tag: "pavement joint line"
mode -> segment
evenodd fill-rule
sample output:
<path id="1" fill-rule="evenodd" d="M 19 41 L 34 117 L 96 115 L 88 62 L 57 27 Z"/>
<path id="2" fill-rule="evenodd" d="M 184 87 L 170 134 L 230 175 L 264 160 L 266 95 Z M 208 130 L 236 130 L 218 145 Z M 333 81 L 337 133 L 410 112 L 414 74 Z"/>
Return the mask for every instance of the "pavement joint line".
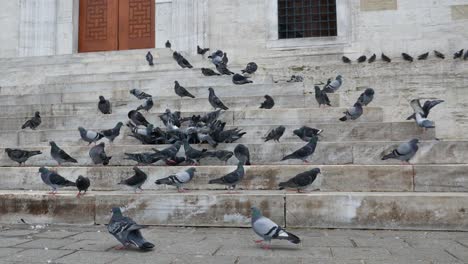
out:
<path id="1" fill-rule="evenodd" d="M 457 241 L 459 240 L 454 240 L 454 242 L 455 242 L 462 246 L 466 248 L 468 248 L 468 245 L 465 245 L 464 243 Z"/>
<path id="2" fill-rule="evenodd" d="M 353 239 L 349 238 L 350 242 L 351 242 L 353 247 L 356 248 L 358 247 L 357 244 Z"/>
<path id="3" fill-rule="evenodd" d="M 234 260 L 234 264 L 238 264 L 240 260 L 240 256 L 237 256 L 235 262 Z"/>
<path id="4" fill-rule="evenodd" d="M 78 250 L 72 250 L 72 252 L 61 256 L 54 259 L 52 260 L 54 261 L 58 259 L 63 258 L 70 255 L 75 253 L 80 251 Z M 60 250 L 62 249 L 58 249 L 56 250 Z"/>
<path id="5" fill-rule="evenodd" d="M 224 246 L 222 245 L 220 245 L 211 255 L 211 256 L 215 256 L 219 250 Z"/>
<path id="6" fill-rule="evenodd" d="M 448 250 L 449 249 L 444 249 L 444 251 L 453 257 L 458 260 L 463 261 L 463 260 L 459 258 Z"/>

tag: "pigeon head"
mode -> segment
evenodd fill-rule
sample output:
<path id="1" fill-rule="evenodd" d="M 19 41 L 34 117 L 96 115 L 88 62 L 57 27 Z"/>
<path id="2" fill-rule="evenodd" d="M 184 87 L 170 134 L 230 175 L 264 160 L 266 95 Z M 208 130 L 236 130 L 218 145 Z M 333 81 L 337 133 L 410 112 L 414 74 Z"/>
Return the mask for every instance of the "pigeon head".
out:
<path id="1" fill-rule="evenodd" d="M 368 88 L 363 92 L 368 96 L 374 95 L 374 90 L 372 88 Z"/>
<path id="2" fill-rule="evenodd" d="M 121 126 L 122 128 L 123 124 L 122 122 L 118 122 L 116 125 L 116 127 L 120 128 Z"/>
<path id="3" fill-rule="evenodd" d="M 262 214 L 260 210 L 256 207 L 252 207 L 251 209 L 252 219 L 254 221 L 263 216 L 262 215 Z"/>
<path id="4" fill-rule="evenodd" d="M 128 112 L 128 116 L 130 119 L 132 115 L 133 116 L 137 111 L 136 110 L 132 110 Z"/>
<path id="5" fill-rule="evenodd" d="M 319 93 L 320 91 L 320 87 L 319 86 L 315 86 L 314 89 L 315 89 L 315 93 Z"/>
<path id="6" fill-rule="evenodd" d="M 38 171 L 40 171 L 38 172 L 42 174 L 43 173 L 47 173 L 49 170 L 44 167 L 40 167 Z"/>
<path id="7" fill-rule="evenodd" d="M 337 75 L 336 79 L 338 80 L 342 80 L 342 76 L 341 75 Z"/>
<path id="8" fill-rule="evenodd" d="M 105 100 L 104 96 L 99 96 L 99 98 L 100 102 L 104 102 Z"/>
<path id="9" fill-rule="evenodd" d="M 293 134 L 297 136 L 301 136 L 302 134 L 303 128 L 299 128 L 301 129 L 295 129 L 293 132 Z"/>
<path id="10" fill-rule="evenodd" d="M 7 153 L 8 153 L 12 150 L 10 148 L 6 148 L 5 151 Z"/>
<path id="11" fill-rule="evenodd" d="M 419 143 L 419 139 L 413 139 L 408 142 L 412 145 L 417 145 Z"/>
<path id="12" fill-rule="evenodd" d="M 313 172 L 317 174 L 320 174 L 321 172 L 322 171 L 318 168 L 315 168 L 310 171 Z"/>
<path id="13" fill-rule="evenodd" d="M 223 52 L 221 50 L 217 50 L 215 53 L 216 56 L 223 56 Z"/>
<path id="14" fill-rule="evenodd" d="M 178 81 L 174 81 L 174 82 L 177 86 L 179 84 Z"/>
<path id="15" fill-rule="evenodd" d="M 208 88 L 208 89 L 210 93 L 214 92 L 213 88 L 211 87 Z"/>
<path id="16" fill-rule="evenodd" d="M 102 143 L 98 144 L 98 146 L 102 146 L 104 148 L 105 147 L 105 143 L 104 142 L 100 142 Z"/>
<path id="17" fill-rule="evenodd" d="M 49 144 L 53 147 L 57 147 L 57 145 L 54 141 L 50 141 Z"/>
<path id="18" fill-rule="evenodd" d="M 78 181 L 79 179 L 80 181 L 86 179 L 81 175 L 79 175 L 78 177 Z"/>
<path id="19" fill-rule="evenodd" d="M 40 117 L 40 112 L 38 111 L 35 112 L 35 117 Z"/>
<path id="20" fill-rule="evenodd" d="M 196 168 L 192 167 L 186 170 L 187 173 L 192 173 L 196 172 Z"/>
<path id="21" fill-rule="evenodd" d="M 114 217 L 115 216 L 122 216 L 122 212 L 120 207 L 113 207 L 111 210 L 111 211 Z"/>
<path id="22" fill-rule="evenodd" d="M 278 129 L 278 132 L 283 133 L 284 133 L 285 129 L 285 127 L 284 126 L 280 126 L 276 129 Z"/>
<path id="23" fill-rule="evenodd" d="M 136 89 L 132 89 L 129 91 L 131 95 L 132 93 L 134 95 L 136 91 Z"/>
<path id="24" fill-rule="evenodd" d="M 270 100 L 272 99 L 272 97 L 268 95 L 265 95 L 264 98 Z"/>

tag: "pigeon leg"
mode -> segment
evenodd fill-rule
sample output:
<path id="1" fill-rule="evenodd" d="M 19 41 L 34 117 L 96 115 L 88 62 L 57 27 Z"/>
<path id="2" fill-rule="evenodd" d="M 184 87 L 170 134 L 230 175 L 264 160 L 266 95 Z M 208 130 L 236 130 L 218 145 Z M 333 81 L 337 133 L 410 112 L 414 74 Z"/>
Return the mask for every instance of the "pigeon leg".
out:
<path id="1" fill-rule="evenodd" d="M 79 191 L 76 196 L 78 198 L 80 198 L 81 194 L 81 191 Z"/>
<path id="2" fill-rule="evenodd" d="M 262 243 L 264 240 L 254 240 L 255 243 L 258 244 Z"/>
<path id="3" fill-rule="evenodd" d="M 304 163 L 309 164 L 309 161 L 307 160 L 303 160 Z"/>
<path id="4" fill-rule="evenodd" d="M 269 244 L 263 244 L 262 247 L 264 250 L 270 250 L 271 249 L 271 245 Z"/>
<path id="5" fill-rule="evenodd" d="M 127 247 L 123 245 L 119 245 L 113 248 L 117 250 L 122 250 L 127 248 Z"/>
<path id="6" fill-rule="evenodd" d="M 179 188 L 178 191 L 179 193 L 183 193 L 187 192 L 187 190 L 183 188 Z"/>

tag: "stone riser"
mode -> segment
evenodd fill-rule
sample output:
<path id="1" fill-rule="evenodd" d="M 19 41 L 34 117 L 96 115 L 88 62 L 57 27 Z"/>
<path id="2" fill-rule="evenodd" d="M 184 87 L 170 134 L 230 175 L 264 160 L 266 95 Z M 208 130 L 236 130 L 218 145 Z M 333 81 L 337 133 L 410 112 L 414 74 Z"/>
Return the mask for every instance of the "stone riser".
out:
<path id="1" fill-rule="evenodd" d="M 380 164 L 384 165 L 401 164 L 399 160 L 381 160 L 382 156 L 392 151 L 400 142 L 343 142 L 335 143 L 319 142 L 315 152 L 309 159 L 310 164 L 342 165 L 351 164 L 375 165 Z M 468 142 L 464 141 L 427 141 L 419 144 L 419 150 L 410 162 L 413 164 L 465 164 L 468 159 L 468 154 L 466 150 L 468 146 Z M 250 150 L 251 160 L 252 164 L 275 164 L 279 165 L 296 164 L 304 164 L 299 160 L 295 160 L 279 161 L 286 155 L 305 145 L 305 143 L 267 143 L 265 144 L 245 144 Z M 124 156 L 123 152 L 134 153 L 148 151 L 155 147 L 161 149 L 168 146 L 166 145 L 157 146 L 151 145 L 132 145 L 124 146 L 112 145 L 106 144 L 106 153 L 113 157 L 109 164 L 116 166 L 127 166 L 137 164 L 133 161 L 123 160 Z M 88 153 L 90 148 L 84 141 L 82 147 L 61 145 L 62 148 L 73 157 L 78 160 L 78 166 L 86 166 L 93 165 Z M 23 149 L 35 150 L 41 150 L 44 154 L 33 157 L 27 161 L 27 166 L 56 166 L 57 164 L 50 156 L 50 147 L 35 147 L 29 146 Z M 0 149 L 0 166 L 17 166 L 17 164 L 8 158 L 3 149 Z M 215 158 L 207 158 L 201 160 L 201 165 L 223 165 L 224 163 Z M 220 144 L 217 149 L 233 150 L 238 143 L 232 144 Z M 206 145 L 193 145 L 198 149 L 206 148 L 211 150 L 212 148 Z M 237 164 L 236 158 L 231 158 L 227 163 L 233 165 Z M 183 146 L 177 156 L 184 156 Z M 71 166 L 74 164 L 67 164 Z"/>
<path id="2" fill-rule="evenodd" d="M 400 141 L 407 138 L 418 138 L 424 140 L 433 140 L 435 137 L 433 128 L 425 130 L 416 126 L 413 122 L 398 122 L 396 123 L 341 123 L 307 124 L 308 126 L 323 130 L 320 137 L 320 142 L 363 141 Z M 0 146 L 48 146 L 48 142 L 53 140 L 62 145 L 83 145 L 83 141 L 77 135 L 77 129 L 71 129 L 69 130 L 31 130 L 9 131 L 0 132 Z M 270 130 L 279 126 L 277 125 L 260 125 L 258 126 L 226 126 L 226 129 L 238 128 L 248 132 L 235 143 L 260 143 L 264 142 L 263 137 L 267 135 Z M 122 127 L 120 136 L 113 141 L 117 145 L 141 145 L 140 141 L 132 137 L 128 136 L 132 132 L 126 127 Z M 280 140 L 281 143 L 290 142 L 302 142 L 297 136 L 293 134 L 293 130 L 298 129 L 300 125 L 285 126 L 286 130 Z M 90 130 L 99 131 L 104 127 L 97 128 L 91 127 Z"/>
<path id="3" fill-rule="evenodd" d="M 468 191 L 468 183 L 464 180 L 467 176 L 468 165 L 462 165 L 394 165 L 374 166 L 340 165 L 336 166 L 330 165 L 276 165 L 264 166 L 254 165 L 245 167 L 246 173 L 241 183 L 236 187 L 240 190 L 278 190 L 278 184 L 287 180 L 300 173 L 316 167 L 321 168 L 321 173 L 307 191 L 313 191 L 318 189 L 322 191 L 385 192 L 464 192 Z M 79 175 L 83 175 L 89 177 L 91 181 L 90 191 L 123 191 L 134 192 L 128 188 L 118 184 L 121 180 L 133 176 L 134 172 L 131 166 L 125 167 L 102 166 L 98 167 L 67 167 L 53 168 L 57 173 L 74 182 Z M 48 186 L 43 183 L 38 172 L 38 167 L 13 167 L 9 168 L 3 168 L 0 174 L 3 180 L 0 184 L 0 190 L 51 190 Z M 191 190 L 223 190 L 225 186 L 214 184 L 208 184 L 208 180 L 218 178 L 234 170 L 236 166 L 196 166 L 195 178 L 188 184 L 183 186 Z M 147 190 L 166 190 L 177 192 L 174 186 L 156 185 L 155 181 L 184 170 L 190 167 L 146 166 L 138 166 L 142 170 L 148 174 L 148 178 L 142 189 Z M 64 190 L 75 190 L 73 186 Z"/>
<path id="4" fill-rule="evenodd" d="M 340 228 L 404 229 L 435 230 L 468 230 L 468 223 L 466 210 L 468 206 L 468 194 L 436 193 L 348 193 L 320 192 L 308 194 L 285 194 L 281 192 L 242 192 L 238 194 L 228 194 L 218 191 L 185 193 L 187 194 L 156 192 L 148 192 L 142 195 L 126 194 L 121 192 L 91 193 L 81 199 L 77 199 L 74 192 L 65 192 L 54 197 L 40 192 L 1 191 L 2 211 L 0 222 L 5 223 L 17 222 L 21 217 L 31 223 L 80 224 L 108 224 L 111 206 L 126 206 L 125 213 L 141 224 L 152 225 L 213 226 L 227 226 L 246 227 L 250 226 L 250 208 L 257 205 L 266 216 L 281 225 L 285 225 L 290 228 L 299 227 Z"/>

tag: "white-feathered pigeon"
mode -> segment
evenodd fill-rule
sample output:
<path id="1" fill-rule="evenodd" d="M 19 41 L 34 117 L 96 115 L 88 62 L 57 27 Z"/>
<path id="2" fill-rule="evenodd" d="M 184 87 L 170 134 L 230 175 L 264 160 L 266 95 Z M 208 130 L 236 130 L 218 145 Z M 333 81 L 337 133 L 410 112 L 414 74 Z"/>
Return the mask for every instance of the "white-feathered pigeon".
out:
<path id="1" fill-rule="evenodd" d="M 419 99 L 414 99 L 412 100 L 411 100 L 410 104 L 414 111 L 414 114 L 416 123 L 419 127 L 428 128 L 435 128 L 435 126 L 434 122 L 422 116 L 426 115 L 425 114 L 423 108 L 421 107 Z"/>
<path id="2" fill-rule="evenodd" d="M 169 176 L 165 178 L 159 179 L 155 181 L 155 184 L 159 185 L 163 184 L 176 186 L 179 193 L 180 192 L 185 192 L 185 189 L 181 187 L 192 180 L 196 171 L 196 169 L 192 167 L 188 169 Z"/>

